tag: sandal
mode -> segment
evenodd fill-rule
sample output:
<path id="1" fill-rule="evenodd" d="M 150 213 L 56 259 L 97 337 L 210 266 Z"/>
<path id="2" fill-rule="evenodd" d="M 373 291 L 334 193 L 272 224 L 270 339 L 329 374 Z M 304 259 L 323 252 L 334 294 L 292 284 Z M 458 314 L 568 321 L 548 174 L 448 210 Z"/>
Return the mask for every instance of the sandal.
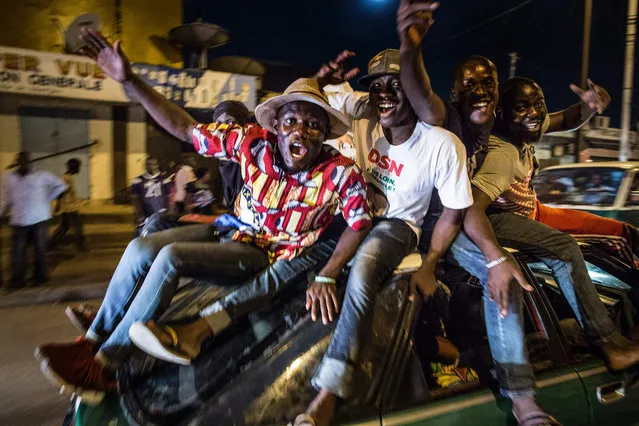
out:
<path id="1" fill-rule="evenodd" d="M 138 321 L 133 324 L 129 330 L 129 336 L 131 340 L 138 348 L 157 359 L 182 365 L 190 365 L 192 360 L 190 356 L 179 349 L 179 342 L 177 334 L 174 329 L 168 326 L 157 324 L 152 328 L 148 325 Z M 158 329 L 169 335 L 172 341 L 171 346 L 168 346 L 162 343 L 157 333 Z"/>
<path id="2" fill-rule="evenodd" d="M 518 426 L 563 426 L 556 419 L 547 413 L 543 411 L 533 411 L 519 418 L 515 415 Z"/>

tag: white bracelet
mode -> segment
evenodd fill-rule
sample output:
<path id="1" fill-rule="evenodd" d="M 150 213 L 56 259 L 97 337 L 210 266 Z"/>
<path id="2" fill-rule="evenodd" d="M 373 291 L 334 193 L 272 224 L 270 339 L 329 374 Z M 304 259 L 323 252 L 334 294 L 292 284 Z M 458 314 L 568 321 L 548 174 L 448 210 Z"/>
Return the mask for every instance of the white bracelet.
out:
<path id="1" fill-rule="evenodd" d="M 317 275 L 319 276 L 315 276 L 314 281 L 320 283 L 332 284 L 335 285 L 336 283 L 336 279 L 328 277 Z"/>
<path id="2" fill-rule="evenodd" d="M 507 261 L 508 261 L 508 257 L 504 256 L 501 257 L 486 264 L 485 267 L 488 269 L 490 269 L 494 267 Z"/>

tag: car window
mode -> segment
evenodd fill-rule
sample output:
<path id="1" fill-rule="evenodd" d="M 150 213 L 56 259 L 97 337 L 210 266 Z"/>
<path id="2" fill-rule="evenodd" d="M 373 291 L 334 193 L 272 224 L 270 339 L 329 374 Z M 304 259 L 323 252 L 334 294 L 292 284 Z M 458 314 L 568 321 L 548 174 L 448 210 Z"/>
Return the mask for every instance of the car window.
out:
<path id="1" fill-rule="evenodd" d="M 628 195 L 627 201 L 625 205 L 628 206 L 639 206 L 639 172 L 636 172 L 632 183 Z"/>
<path id="2" fill-rule="evenodd" d="M 416 328 L 414 342 L 430 394 L 429 399 L 437 400 L 487 386 L 495 389 L 494 366 L 490 351 L 483 315 L 482 289 L 478 281 L 462 270 L 451 268 L 445 274 L 444 284 L 440 283 L 434 297 L 430 299 L 421 311 L 421 316 Z M 530 298 L 526 297 L 524 316 L 525 333 L 530 360 L 536 372 L 547 370 L 555 367 L 548 336 L 543 327 L 541 319 Z"/>
<path id="3" fill-rule="evenodd" d="M 610 206 L 614 204 L 619 187 L 624 176 L 624 170 L 617 168 L 590 167 L 586 168 L 566 168 L 541 171 L 535 178 L 533 183 L 539 199 L 543 203 L 550 203 L 574 205 L 587 205 Z"/>

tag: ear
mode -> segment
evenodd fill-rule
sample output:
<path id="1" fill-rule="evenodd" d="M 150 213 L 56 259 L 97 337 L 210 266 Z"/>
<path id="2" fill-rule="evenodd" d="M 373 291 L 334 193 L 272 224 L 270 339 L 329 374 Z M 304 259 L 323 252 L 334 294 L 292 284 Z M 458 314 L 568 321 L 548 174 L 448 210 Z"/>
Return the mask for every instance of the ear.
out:
<path id="1" fill-rule="evenodd" d="M 454 88 L 451 88 L 449 93 L 451 101 L 456 102 L 457 100 L 457 94 Z"/>
<path id="2" fill-rule="evenodd" d="M 496 108 L 495 113 L 496 117 L 500 120 L 503 120 L 503 109 L 501 108 Z"/>
<path id="3" fill-rule="evenodd" d="M 275 129 L 276 130 L 279 123 L 278 122 L 277 118 L 275 116 L 272 121 L 272 125 L 273 129 Z"/>

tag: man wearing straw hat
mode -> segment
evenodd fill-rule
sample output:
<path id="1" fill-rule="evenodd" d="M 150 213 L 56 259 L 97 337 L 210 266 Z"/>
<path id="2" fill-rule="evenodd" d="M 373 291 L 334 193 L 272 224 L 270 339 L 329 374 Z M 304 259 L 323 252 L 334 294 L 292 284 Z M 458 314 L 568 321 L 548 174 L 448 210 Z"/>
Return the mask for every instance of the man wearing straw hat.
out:
<path id="1" fill-rule="evenodd" d="M 364 180 L 357 165 L 323 143 L 326 139 L 340 137 L 348 128 L 348 121 L 341 113 L 330 107 L 314 79 L 298 79 L 280 96 L 274 97 L 258 107 L 256 114 L 259 125 L 236 126 L 219 123 L 198 124 L 183 110 L 160 95 L 135 75 L 116 41 L 114 47 L 97 32 L 84 33 L 86 54 L 96 60 L 107 75 L 126 86 L 127 92 L 134 96 L 157 122 L 178 139 L 192 142 L 199 154 L 240 164 L 244 185 L 235 213 L 243 225 L 223 239 L 216 235 L 213 227 L 206 225 L 187 226 L 156 233 L 146 238 L 137 238 L 130 243 L 114 274 L 97 317 L 85 335 L 72 344 L 49 344 L 38 347 L 36 354 L 46 378 L 66 391 L 82 394 L 85 399 L 101 399 L 105 392 L 115 388 L 114 372 L 131 351 L 131 341 L 153 356 L 185 365 L 199 353 L 200 345 L 205 338 L 226 328 L 235 320 L 272 299 L 287 284 L 306 276 L 309 271 L 319 271 L 307 293 L 307 302 L 314 318 L 320 310 L 325 323 L 337 312 L 335 279 L 367 234 L 371 225 Z M 167 308 L 175 292 L 180 276 L 203 276 L 224 278 L 239 288 L 202 312 L 199 320 L 183 329 L 158 325 L 152 322 Z M 317 240 L 339 208 L 348 226 L 337 240 Z"/>

